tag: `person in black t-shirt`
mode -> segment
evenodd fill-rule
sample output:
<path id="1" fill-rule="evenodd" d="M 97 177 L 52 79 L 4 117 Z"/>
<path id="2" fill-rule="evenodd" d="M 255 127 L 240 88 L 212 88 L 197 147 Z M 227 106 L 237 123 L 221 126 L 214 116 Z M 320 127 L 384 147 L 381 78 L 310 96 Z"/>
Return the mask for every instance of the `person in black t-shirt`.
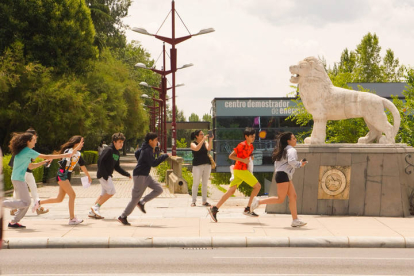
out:
<path id="1" fill-rule="evenodd" d="M 197 197 L 199 184 L 201 177 L 202 183 L 202 205 L 207 207 L 211 206 L 207 201 L 207 190 L 208 180 L 210 176 L 211 170 L 211 162 L 208 153 L 212 147 L 212 141 L 214 136 L 205 135 L 201 130 L 197 130 L 190 134 L 193 141 L 190 145 L 192 152 L 193 156 L 192 169 L 193 176 L 192 195 L 192 202 L 191 206 L 195 208 Z M 208 142 L 205 141 L 208 139 Z"/>

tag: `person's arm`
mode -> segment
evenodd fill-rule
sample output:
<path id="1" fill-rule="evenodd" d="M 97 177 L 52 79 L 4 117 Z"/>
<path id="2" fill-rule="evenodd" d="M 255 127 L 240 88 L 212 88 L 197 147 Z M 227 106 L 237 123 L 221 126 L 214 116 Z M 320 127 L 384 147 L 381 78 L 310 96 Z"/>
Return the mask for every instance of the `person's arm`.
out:
<path id="1" fill-rule="evenodd" d="M 295 168 L 299 168 L 303 166 L 303 162 L 297 161 L 297 157 L 296 150 L 292 148 L 287 151 L 287 160 L 290 166 L 294 167 Z"/>
<path id="2" fill-rule="evenodd" d="M 82 157 L 83 156 L 79 156 L 78 165 L 79 163 L 80 168 L 85 174 L 88 178 L 89 183 L 93 182 L 92 181 L 92 180 L 87 169 L 85 165 L 86 165 L 86 163 Z"/>
<path id="3" fill-rule="evenodd" d="M 89 183 L 93 182 L 92 181 L 92 180 L 86 167 L 87 166 L 80 166 L 80 168 L 85 174 L 88 178 Z"/>
<path id="4" fill-rule="evenodd" d="M 202 140 L 203 141 L 199 141 L 201 142 L 197 145 L 194 143 L 192 143 L 190 144 L 191 150 L 195 151 L 199 151 L 207 138 L 207 136 L 204 136 Z"/>
<path id="5" fill-rule="evenodd" d="M 75 153 L 82 148 L 83 144 L 83 139 L 82 137 L 81 141 L 77 147 L 73 149 L 73 151 L 69 153 L 64 154 L 52 155 L 39 154 L 37 157 L 44 159 L 51 160 L 55 159 L 68 158 L 72 157 Z"/>
<path id="6" fill-rule="evenodd" d="M 124 176 L 131 178 L 132 178 L 130 174 L 131 173 L 129 173 L 122 168 L 120 166 L 120 161 L 118 160 L 115 165 L 114 168 L 117 172 Z"/>
<path id="7" fill-rule="evenodd" d="M 156 167 L 157 166 L 164 161 L 169 157 L 172 155 L 169 153 L 165 153 L 167 154 L 163 154 L 153 161 L 151 165 L 152 167 Z"/>
<path id="8" fill-rule="evenodd" d="M 33 170 L 45 164 L 51 160 L 45 160 L 37 163 L 31 163 L 28 165 L 28 169 L 31 170 Z"/>
<path id="9" fill-rule="evenodd" d="M 247 164 L 248 164 L 250 160 L 249 159 L 249 158 L 242 159 L 242 158 L 237 157 L 237 155 L 235 151 L 233 150 L 229 156 L 229 159 L 241 162 Z"/>
<path id="10" fill-rule="evenodd" d="M 214 137 L 213 133 L 211 137 L 209 135 L 208 140 L 208 142 L 206 144 L 207 150 L 208 152 L 211 151 L 212 145 L 212 141 Z"/>

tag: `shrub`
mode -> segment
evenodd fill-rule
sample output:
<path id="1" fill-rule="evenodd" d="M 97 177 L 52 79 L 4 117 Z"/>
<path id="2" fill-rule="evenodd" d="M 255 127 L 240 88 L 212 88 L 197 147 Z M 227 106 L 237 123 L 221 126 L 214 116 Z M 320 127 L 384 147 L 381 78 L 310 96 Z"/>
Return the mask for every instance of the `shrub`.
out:
<path id="1" fill-rule="evenodd" d="M 47 179 L 56 177 L 57 172 L 59 167 L 58 162 L 58 160 L 53 160 L 49 168 L 45 168 L 45 174 L 44 172 L 43 182 L 46 183 L 47 181 Z"/>
<path id="2" fill-rule="evenodd" d="M 98 158 L 98 152 L 96 151 L 85 151 L 83 152 L 82 153 L 82 157 L 87 165 L 92 164 L 97 164 Z"/>
<path id="3" fill-rule="evenodd" d="M 14 189 L 11 180 L 12 168 L 8 165 L 10 161 L 11 157 L 11 155 L 5 155 L 3 158 L 3 163 L 4 183 L 4 187 L 5 191 Z M 44 166 L 40 166 L 32 171 L 36 182 L 40 182 L 43 180 L 44 170 Z M 45 159 L 37 158 L 36 159 L 33 163 L 37 163 L 42 161 Z"/>
<path id="4" fill-rule="evenodd" d="M 4 183 L 4 187 L 5 191 L 7 191 L 13 189 L 11 178 L 12 168 L 8 165 L 10 161 L 11 157 L 11 155 L 5 155 L 3 158 L 3 167 Z"/>
<path id="5" fill-rule="evenodd" d="M 164 161 L 166 162 L 162 162 L 158 167 L 157 165 L 156 170 L 158 177 L 158 181 L 162 183 L 165 183 L 166 172 L 169 168 L 170 170 L 170 166 L 168 161 Z"/>

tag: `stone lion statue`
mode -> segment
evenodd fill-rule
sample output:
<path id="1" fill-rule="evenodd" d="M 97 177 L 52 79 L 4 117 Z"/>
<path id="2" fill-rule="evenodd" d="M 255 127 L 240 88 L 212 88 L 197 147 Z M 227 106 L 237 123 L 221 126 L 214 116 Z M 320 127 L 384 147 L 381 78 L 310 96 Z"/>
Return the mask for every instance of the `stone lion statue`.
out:
<path id="1" fill-rule="evenodd" d="M 375 141 L 382 144 L 391 144 L 395 143 L 395 137 L 399 129 L 401 119 L 398 110 L 392 102 L 375 94 L 345 89 L 333 86 L 332 82 L 327 74 L 321 61 L 314 57 L 309 57 L 289 68 L 292 75 L 290 82 L 299 85 L 299 92 L 302 101 L 307 111 L 313 116 L 314 124 L 311 136 L 305 139 L 305 144 L 324 144 L 326 137 L 326 124 L 328 120 L 339 120 L 353 118 L 363 118 L 369 129 L 367 136 L 358 138 L 358 143 L 364 144 L 371 143 Z M 384 110 L 387 109 L 392 113 L 394 120 L 394 125 L 389 124 Z"/>

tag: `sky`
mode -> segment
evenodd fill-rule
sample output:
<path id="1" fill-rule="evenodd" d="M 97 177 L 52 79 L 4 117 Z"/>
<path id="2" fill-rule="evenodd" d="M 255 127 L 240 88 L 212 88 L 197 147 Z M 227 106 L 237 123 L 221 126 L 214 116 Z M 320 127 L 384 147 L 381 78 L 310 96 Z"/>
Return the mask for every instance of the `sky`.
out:
<path id="1" fill-rule="evenodd" d="M 176 37 L 188 35 L 187 28 L 192 35 L 205 28 L 214 28 L 215 32 L 194 37 L 177 45 L 178 66 L 190 63 L 195 65 L 176 72 L 176 84 L 184 82 L 185 86 L 176 88 L 176 104 L 178 109 L 183 111 L 187 119 L 193 112 L 201 117 L 206 113 L 211 114 L 212 99 L 222 97 L 284 97 L 295 90 L 291 88 L 289 67 L 310 56 L 324 57 L 329 67 L 339 61 L 342 51 L 346 48 L 353 51 L 369 31 L 378 35 L 382 58 L 390 47 L 401 63 L 407 66 L 414 66 L 414 0 L 175 0 L 176 16 Z M 171 37 L 171 0 L 134 0 L 124 21 L 130 27 L 143 27 L 150 33 Z M 153 59 L 158 60 L 155 67 L 160 69 L 162 65 L 162 58 L 158 58 L 162 52 L 162 41 L 150 36 L 139 34 L 127 29 L 126 33 L 128 41 L 139 41 Z M 170 45 L 166 43 L 166 49 L 169 54 Z M 180 16 L 185 25 L 181 23 Z"/>

